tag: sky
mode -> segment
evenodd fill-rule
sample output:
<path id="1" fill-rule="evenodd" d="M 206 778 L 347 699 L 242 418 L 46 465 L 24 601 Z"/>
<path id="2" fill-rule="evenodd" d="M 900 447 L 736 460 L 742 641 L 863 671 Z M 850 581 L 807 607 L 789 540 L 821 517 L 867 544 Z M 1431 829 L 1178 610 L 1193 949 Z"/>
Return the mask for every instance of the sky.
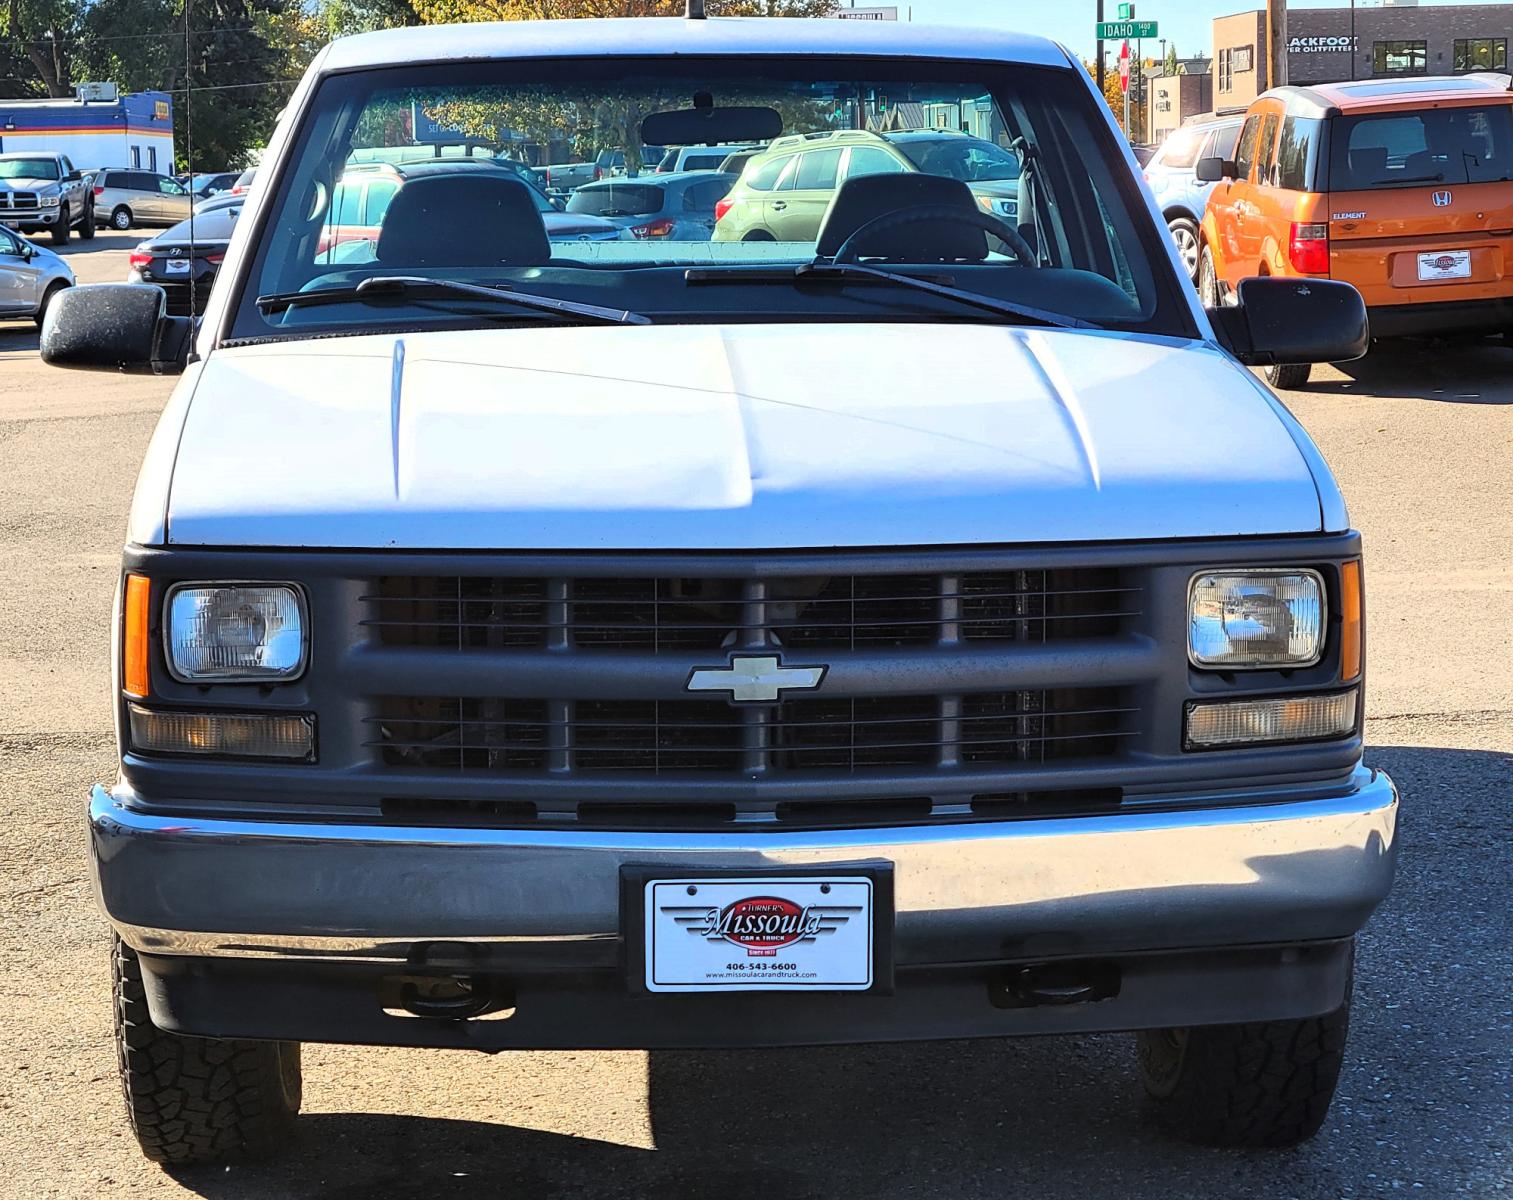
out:
<path id="1" fill-rule="evenodd" d="M 1087 60 L 1094 54 L 1095 0 L 885 0 L 898 5 L 901 20 L 911 8 L 915 22 L 988 26 L 1039 34 L 1063 42 Z M 1158 21 L 1160 35 L 1175 43 L 1182 56 L 1207 56 L 1211 49 L 1211 21 L 1216 17 L 1265 7 L 1262 0 L 1135 0 L 1136 19 Z M 1316 0 L 1290 0 L 1290 8 L 1346 7 L 1337 3 L 1321 3 Z M 1112 20 L 1117 14 L 1117 0 L 1105 0 L 1105 19 Z M 1445 2 L 1475 3 L 1479 0 L 1420 0 L 1421 8 Z M 1161 47 L 1147 43 L 1142 49 L 1146 57 L 1158 57 Z M 1379 7 L 1380 0 L 1359 0 L 1359 7 Z M 881 0 L 854 0 L 859 5 L 885 2 Z M 853 0 L 838 0 L 844 7 Z"/>

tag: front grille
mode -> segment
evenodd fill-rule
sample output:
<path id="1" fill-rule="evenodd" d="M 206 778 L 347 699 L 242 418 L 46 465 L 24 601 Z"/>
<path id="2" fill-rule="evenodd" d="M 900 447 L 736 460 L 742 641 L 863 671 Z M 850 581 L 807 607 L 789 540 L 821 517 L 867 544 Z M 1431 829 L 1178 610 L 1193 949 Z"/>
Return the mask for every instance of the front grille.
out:
<path id="1" fill-rule="evenodd" d="M 878 770 L 984 767 L 1110 757 L 1133 732 L 1129 700 L 1116 688 L 1081 688 L 971 694 L 957 698 L 929 695 L 799 699 L 768 706 L 738 708 L 722 700 L 584 700 L 553 702 L 465 698 L 384 697 L 369 724 L 383 763 L 392 767 L 540 777 L 552 772 L 670 775 L 848 775 Z"/>
<path id="2" fill-rule="evenodd" d="M 15 211 L 36 209 L 38 205 L 37 193 L 33 192 L 0 192 L 0 211 L 10 210 Z"/>
<path id="3" fill-rule="evenodd" d="M 1038 642 L 1114 635 L 1123 620 L 1138 613 L 1139 592 L 1116 570 L 1077 568 L 940 574 L 783 577 L 756 580 L 725 578 L 529 578 L 454 576 L 384 576 L 365 596 L 365 624 L 385 646 L 455 649 L 559 649 L 669 653 L 712 650 L 755 643 L 817 651 L 896 648 L 960 642 Z"/>

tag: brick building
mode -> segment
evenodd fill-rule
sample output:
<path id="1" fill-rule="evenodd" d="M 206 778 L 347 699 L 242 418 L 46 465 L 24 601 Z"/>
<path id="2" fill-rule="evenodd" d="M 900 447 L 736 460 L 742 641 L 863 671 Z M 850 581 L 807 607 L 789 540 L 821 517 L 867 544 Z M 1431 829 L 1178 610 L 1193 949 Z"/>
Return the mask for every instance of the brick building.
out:
<path id="1" fill-rule="evenodd" d="M 1302 84 L 1417 75 L 1450 75 L 1473 70 L 1507 70 L 1509 41 L 1513 38 L 1513 4 L 1418 6 L 1409 2 L 1381 7 L 1290 9 L 1287 16 L 1287 83 Z M 1268 86 L 1264 11 L 1256 10 L 1214 19 L 1213 105 L 1218 113 L 1243 111 Z"/>
<path id="2" fill-rule="evenodd" d="M 1207 58 L 1179 60 L 1176 74 L 1157 73 L 1148 78 L 1146 84 L 1149 101 L 1145 109 L 1147 126 L 1143 137 L 1148 144 L 1159 144 L 1171 132 L 1190 117 L 1209 111 L 1213 105 L 1211 63 Z"/>

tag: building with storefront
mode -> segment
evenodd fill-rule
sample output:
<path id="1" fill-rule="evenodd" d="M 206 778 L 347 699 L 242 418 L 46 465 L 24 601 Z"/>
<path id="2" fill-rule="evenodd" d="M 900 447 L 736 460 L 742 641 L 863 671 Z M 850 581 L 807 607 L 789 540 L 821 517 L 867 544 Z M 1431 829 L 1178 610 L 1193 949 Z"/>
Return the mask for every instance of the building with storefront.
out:
<path id="1" fill-rule="evenodd" d="M 1418 6 L 1409 2 L 1379 7 L 1289 9 L 1287 17 L 1287 83 L 1302 84 L 1421 75 L 1451 75 L 1476 70 L 1507 70 L 1509 41 L 1513 38 L 1513 4 Z M 1271 84 L 1267 73 L 1265 11 L 1256 10 L 1220 17 L 1213 22 L 1214 47 L 1212 105 L 1218 113 L 1242 111 Z"/>
<path id="2" fill-rule="evenodd" d="M 134 168 L 170 174 L 174 171 L 173 111 L 171 95 L 162 91 L 119 95 L 108 85 L 92 93 L 82 90 L 80 99 L 0 100 L 0 152 L 39 151 L 65 154 L 79 168 L 117 167 Z M 81 98 L 99 93 L 101 100 Z"/>

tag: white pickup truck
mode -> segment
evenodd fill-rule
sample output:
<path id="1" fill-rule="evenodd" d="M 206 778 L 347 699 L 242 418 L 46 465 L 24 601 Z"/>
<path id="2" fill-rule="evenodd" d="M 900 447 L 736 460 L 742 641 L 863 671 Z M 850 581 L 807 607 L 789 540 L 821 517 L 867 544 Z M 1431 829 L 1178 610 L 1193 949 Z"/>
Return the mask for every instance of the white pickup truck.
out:
<path id="1" fill-rule="evenodd" d="M 0 224 L 24 232 L 48 231 L 54 244 L 65 244 L 75 227 L 84 241 L 94 237 L 96 229 L 92 178 L 75 168 L 67 155 L 27 151 L 0 154 Z"/>
<path id="2" fill-rule="evenodd" d="M 1000 32 L 837 21 L 692 19 L 406 28 L 335 42 L 319 55 L 288 104 L 199 326 L 165 315 L 159 290 L 121 285 L 68 289 L 47 317 L 42 355 L 61 367 L 182 372 L 138 478 L 120 583 L 114 673 L 121 770 L 88 800 L 94 883 L 115 938 L 117 1036 L 133 1131 L 150 1158 L 182 1163 L 277 1149 L 300 1103 L 300 1042 L 476 1048 L 740 1047 L 1131 1030 L 1154 1113 L 1185 1136 L 1217 1145 L 1281 1146 L 1314 1134 L 1328 1110 L 1346 1039 L 1355 937 L 1393 880 L 1397 795 L 1387 775 L 1363 764 L 1363 551 L 1331 474 L 1303 429 L 1245 365 L 1349 359 L 1367 345 L 1360 296 L 1328 280 L 1245 280 L 1229 309 L 1203 311 L 1115 126 L 1080 64 L 1057 44 Z M 352 157 L 400 137 L 415 96 L 441 120 L 637 121 L 649 145 L 728 143 L 961 116 L 1024 163 L 1013 219 L 984 212 L 965 182 L 825 150 L 790 164 L 805 187 L 830 191 L 813 240 L 550 242 L 525 184 L 484 172 L 434 172 L 398 190 L 381 221 L 331 259 L 331 198 Z"/>

